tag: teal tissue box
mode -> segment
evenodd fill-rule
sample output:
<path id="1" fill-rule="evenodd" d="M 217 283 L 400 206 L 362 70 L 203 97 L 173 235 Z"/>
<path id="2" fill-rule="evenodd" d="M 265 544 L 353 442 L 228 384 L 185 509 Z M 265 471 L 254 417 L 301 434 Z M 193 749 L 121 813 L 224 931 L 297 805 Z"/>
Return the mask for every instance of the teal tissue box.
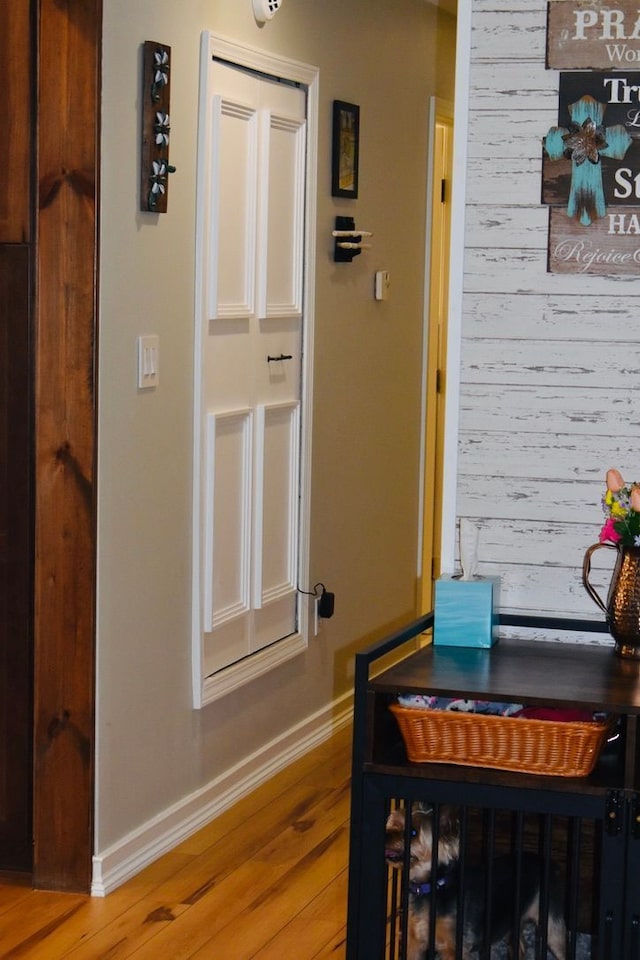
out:
<path id="1" fill-rule="evenodd" d="M 500 577 L 479 577 L 467 581 L 451 576 L 442 576 L 435 583 L 434 633 L 434 644 L 463 647 L 489 648 L 498 640 L 498 620 Z"/>

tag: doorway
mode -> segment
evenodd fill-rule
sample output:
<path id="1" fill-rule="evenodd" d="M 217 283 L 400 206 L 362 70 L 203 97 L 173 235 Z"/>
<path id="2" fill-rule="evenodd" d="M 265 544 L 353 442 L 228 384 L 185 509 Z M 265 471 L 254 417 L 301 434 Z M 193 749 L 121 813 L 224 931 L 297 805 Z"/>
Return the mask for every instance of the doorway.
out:
<path id="1" fill-rule="evenodd" d="M 433 585 L 441 571 L 441 531 L 443 488 L 443 456 L 444 446 L 449 270 L 453 136 L 453 105 L 432 97 L 430 115 L 431 162 L 430 167 L 430 227 L 428 235 L 429 262 L 427 284 L 427 302 L 425 388 L 424 484 L 420 612 L 426 612 L 433 609 Z"/>
<path id="2" fill-rule="evenodd" d="M 32 865 L 31 822 L 31 759 L 32 645 L 30 573 L 31 569 L 30 448 L 31 443 L 29 354 L 31 253 L 28 245 L 0 243 L 0 517 L 0 869 L 30 874 Z"/>
<path id="3" fill-rule="evenodd" d="M 31 114 L 30 103 L 33 79 L 32 39 L 29 2 L 7 4 L 0 41 L 0 58 L 7 67 L 9 137 L 3 138 L 0 155 L 5 174 L 0 192 L 0 870 L 31 875 L 32 863 L 31 797 L 32 793 L 32 651 L 31 578 L 32 550 L 31 465 L 32 441 L 30 363 L 33 257 L 30 199 Z"/>

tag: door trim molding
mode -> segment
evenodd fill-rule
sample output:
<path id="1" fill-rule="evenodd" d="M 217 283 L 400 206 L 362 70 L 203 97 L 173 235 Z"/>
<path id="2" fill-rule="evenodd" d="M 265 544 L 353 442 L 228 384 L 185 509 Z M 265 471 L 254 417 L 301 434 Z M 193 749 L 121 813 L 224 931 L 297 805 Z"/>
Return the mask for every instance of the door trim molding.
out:
<path id="1" fill-rule="evenodd" d="M 421 439 L 420 454 L 417 577 L 418 588 L 417 609 L 420 614 L 432 610 L 433 544 L 440 534 L 436 529 L 438 511 L 434 501 L 440 482 L 436 443 L 440 440 L 437 421 L 438 389 L 438 368 L 441 361 L 437 331 L 441 324 L 442 317 L 433 315 L 434 297 L 434 259 L 434 225 L 444 219 L 436 208 L 439 201 L 435 178 L 442 165 L 442 156 L 437 153 L 437 128 L 439 123 L 445 123 L 453 129 L 454 104 L 432 95 L 429 102 L 428 150 L 425 229 L 425 255 L 423 305 L 423 332 L 421 388 Z M 451 163 L 449 161 L 446 178 L 450 189 L 452 178 Z M 448 320 L 446 305 L 438 304 L 443 308 L 445 333 Z M 448 291 L 441 290 L 442 300 L 446 297 Z M 441 246 L 439 257 L 443 259 Z M 441 500 L 442 490 L 437 494 Z"/>
<path id="2" fill-rule="evenodd" d="M 463 269 L 450 270 L 447 342 L 447 373 L 445 393 L 445 407 L 446 413 L 443 464 L 443 489 L 441 543 L 441 572 L 453 574 L 455 567 L 457 516 L 456 512 L 460 394 L 460 372 L 462 341 L 462 318 L 464 278 Z M 455 82 L 451 230 L 450 259 L 451 264 L 464 264 L 467 148 L 469 117 L 472 23 L 472 3 L 458 3 Z"/>
<path id="3" fill-rule="evenodd" d="M 304 223 L 305 264 L 302 295 L 304 319 L 302 327 L 302 350 L 303 364 L 301 374 L 299 545 L 297 571 L 298 585 L 306 591 L 309 578 L 313 373 L 314 341 L 317 180 L 317 162 L 319 91 L 319 71 L 316 67 L 285 57 L 260 50 L 205 31 L 201 39 L 201 90 L 205 89 L 209 56 L 229 63 L 305 86 L 307 93 Z M 194 429 L 193 494 L 192 615 L 192 678 L 194 707 L 200 708 L 306 650 L 312 621 L 310 603 L 300 594 L 298 632 L 209 677 L 205 677 L 202 635 L 202 591 L 200 573 L 203 544 L 201 488 L 203 402 L 200 378 L 202 363 L 201 320 L 204 294 L 202 282 L 199 276 L 196 283 L 195 312 L 193 425 Z M 203 248 L 202 218 L 198 217 L 196 241 L 198 249 Z M 198 153 L 202 157 L 204 148 L 202 128 L 199 133 Z M 197 190 L 201 194 L 203 172 L 199 168 Z"/>

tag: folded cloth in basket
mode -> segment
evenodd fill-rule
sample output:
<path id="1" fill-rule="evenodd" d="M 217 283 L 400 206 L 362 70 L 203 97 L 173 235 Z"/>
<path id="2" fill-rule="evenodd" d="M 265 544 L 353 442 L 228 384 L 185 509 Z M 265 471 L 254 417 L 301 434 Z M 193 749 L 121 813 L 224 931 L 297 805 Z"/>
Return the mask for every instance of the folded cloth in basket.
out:
<path id="1" fill-rule="evenodd" d="M 591 722 L 604 719 L 601 714 L 594 714 L 588 711 L 571 708 L 560 709 L 554 708 L 522 706 L 522 704 L 488 701 L 472 699 L 446 698 L 423 694 L 399 694 L 397 698 L 399 705 L 408 708 L 439 710 L 530 719 L 545 720 L 560 722 Z"/>
<path id="2" fill-rule="evenodd" d="M 602 719 L 600 714 L 594 716 L 593 712 L 571 708 L 563 709 L 539 707 L 524 707 L 517 715 L 525 719 L 530 719 L 547 720 L 559 722 L 592 722 L 596 719 Z"/>
<path id="3" fill-rule="evenodd" d="M 511 716 L 523 710 L 523 705 L 519 704 L 496 702 L 470 699 L 446 698 L 420 694 L 399 694 L 398 703 L 403 707 L 423 709 L 429 709 L 503 716 Z"/>

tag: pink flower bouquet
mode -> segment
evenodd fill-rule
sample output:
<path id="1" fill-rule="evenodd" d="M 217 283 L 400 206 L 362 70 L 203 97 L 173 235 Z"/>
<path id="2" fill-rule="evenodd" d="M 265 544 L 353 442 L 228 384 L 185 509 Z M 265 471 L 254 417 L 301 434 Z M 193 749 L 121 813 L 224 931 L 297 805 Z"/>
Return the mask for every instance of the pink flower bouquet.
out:
<path id="1" fill-rule="evenodd" d="M 606 519 L 600 532 L 599 539 L 601 543 L 608 542 L 625 546 L 640 547 L 640 484 L 636 483 L 626 484 L 618 470 L 608 469 L 606 477 L 606 491 L 602 498 L 602 507 Z"/>

